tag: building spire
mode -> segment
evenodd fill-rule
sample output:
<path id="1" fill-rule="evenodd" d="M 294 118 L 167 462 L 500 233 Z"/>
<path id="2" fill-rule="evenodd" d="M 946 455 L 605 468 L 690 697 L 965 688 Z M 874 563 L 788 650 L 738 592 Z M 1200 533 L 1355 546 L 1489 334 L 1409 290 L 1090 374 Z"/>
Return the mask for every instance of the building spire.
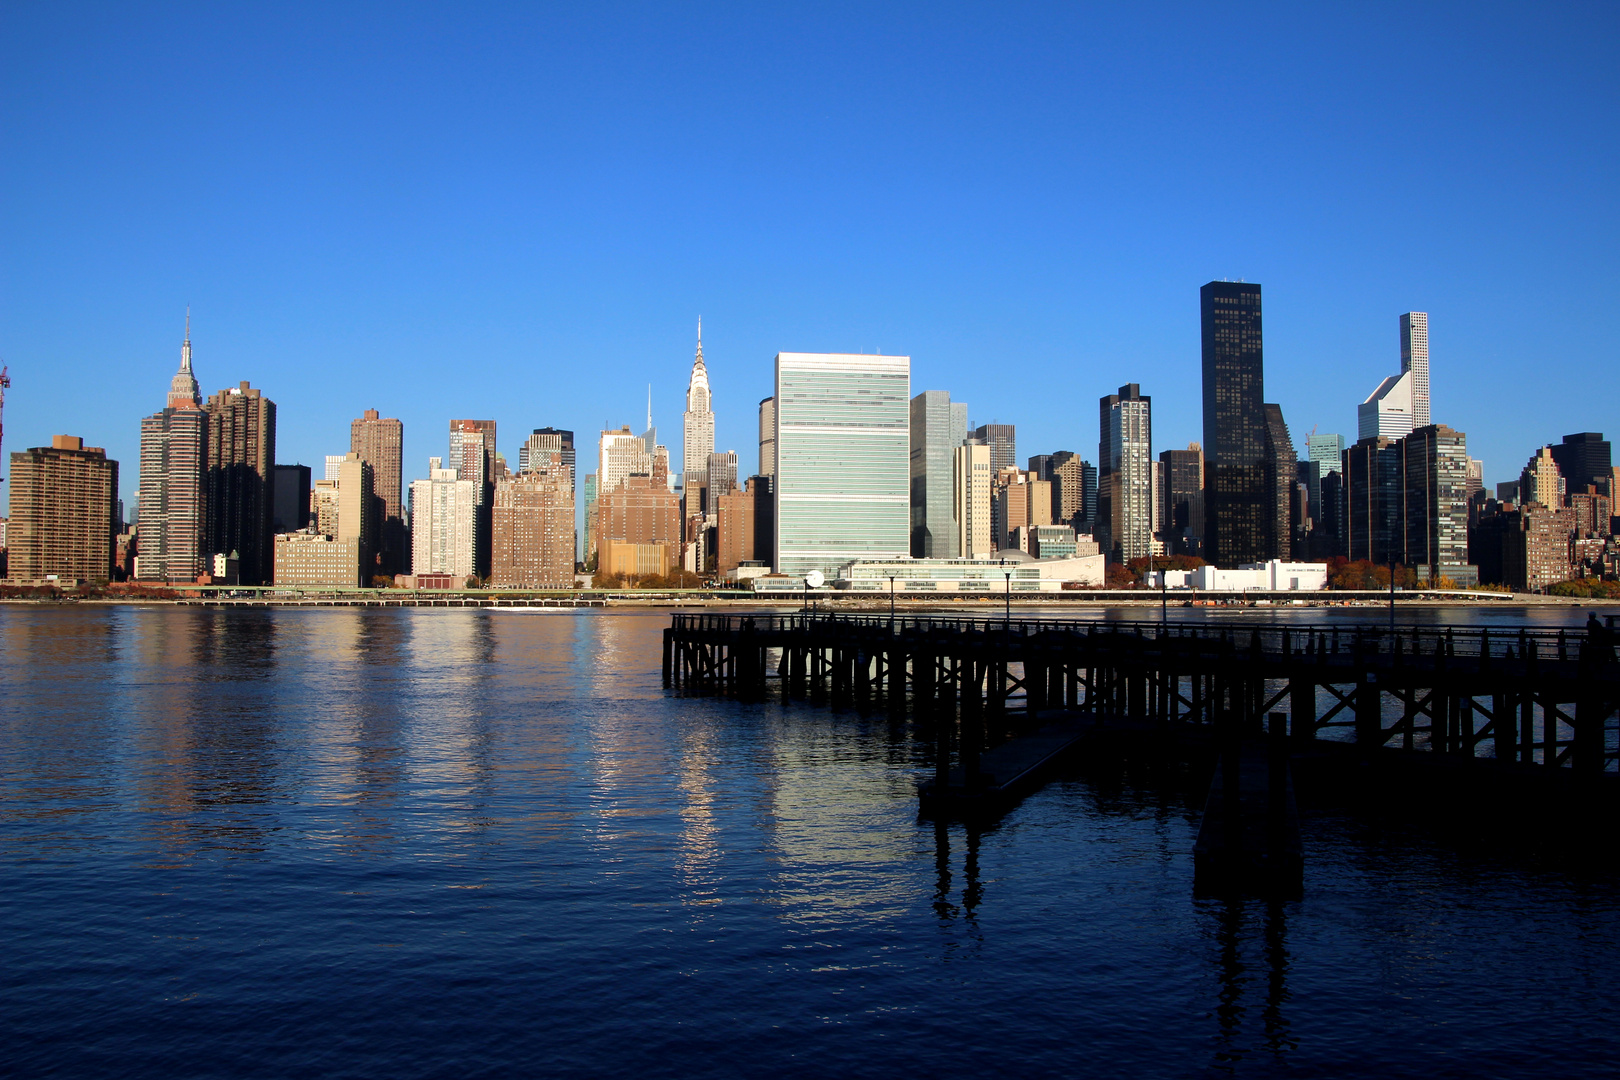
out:
<path id="1" fill-rule="evenodd" d="M 190 408 L 199 407 L 201 403 L 199 386 L 192 369 L 192 352 L 189 331 L 190 313 L 187 306 L 185 335 L 183 339 L 180 368 L 172 378 L 168 401 L 168 408 Z"/>

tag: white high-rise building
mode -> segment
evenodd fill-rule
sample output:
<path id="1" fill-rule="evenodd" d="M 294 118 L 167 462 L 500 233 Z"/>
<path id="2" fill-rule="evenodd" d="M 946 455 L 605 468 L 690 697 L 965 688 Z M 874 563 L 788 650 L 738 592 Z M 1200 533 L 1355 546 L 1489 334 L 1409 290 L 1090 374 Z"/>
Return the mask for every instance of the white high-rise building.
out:
<path id="1" fill-rule="evenodd" d="M 777 572 L 797 578 L 817 569 L 830 578 L 839 567 L 854 560 L 904 558 L 909 555 L 909 357 L 850 354 L 779 353 L 775 359 L 776 461 L 775 565 Z"/>
<path id="2" fill-rule="evenodd" d="M 1413 432 L 1413 377 L 1409 371 L 1399 375 L 1387 377 L 1364 402 L 1358 406 L 1358 440 L 1372 437 L 1403 438 Z"/>
<path id="3" fill-rule="evenodd" d="M 1402 372 L 1411 374 L 1412 425 L 1414 431 L 1431 424 L 1430 413 L 1429 354 L 1427 314 L 1423 312 L 1408 312 L 1400 316 L 1400 336 Z"/>
<path id="4" fill-rule="evenodd" d="M 1151 398 L 1140 394 L 1139 383 L 1121 386 L 1118 393 L 1100 398 L 1099 493 L 1099 519 L 1097 525 L 1103 553 L 1113 560 L 1125 562 L 1150 555 L 1153 533 L 1153 486 L 1154 460 L 1152 456 Z"/>
<path id="5" fill-rule="evenodd" d="M 688 492 L 704 485 L 709 459 L 715 448 L 715 428 L 710 389 L 701 342 L 701 318 L 698 324 L 697 348 L 686 396 L 686 409 L 683 415 L 683 470 L 682 485 Z"/>
<path id="6" fill-rule="evenodd" d="M 482 500 L 482 484 L 472 479 L 460 479 L 458 470 L 442 468 L 442 458 L 430 458 L 430 477 L 412 482 L 411 490 L 412 569 L 414 573 L 449 573 L 460 581 L 476 572 L 475 556 L 481 517 L 478 511 Z"/>
<path id="7" fill-rule="evenodd" d="M 953 515 L 956 534 L 957 558 L 988 558 L 995 549 L 992 539 L 992 503 L 991 450 L 987 445 L 975 443 L 957 446 L 953 451 Z"/>
<path id="8" fill-rule="evenodd" d="M 1358 408 L 1358 439 L 1377 437 L 1400 439 L 1431 423 L 1427 313 L 1409 312 L 1400 316 L 1401 374 L 1386 378 Z"/>

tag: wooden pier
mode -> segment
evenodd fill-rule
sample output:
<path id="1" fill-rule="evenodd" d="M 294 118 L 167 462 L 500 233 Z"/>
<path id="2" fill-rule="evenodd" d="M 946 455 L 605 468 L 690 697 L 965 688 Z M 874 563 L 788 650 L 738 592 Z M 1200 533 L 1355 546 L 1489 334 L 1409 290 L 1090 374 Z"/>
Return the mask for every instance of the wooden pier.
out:
<path id="1" fill-rule="evenodd" d="M 1275 829 L 1251 825 L 1255 806 L 1292 805 L 1292 762 L 1302 759 L 1420 759 L 1488 777 L 1550 771 L 1613 792 L 1620 777 L 1620 672 L 1611 631 L 1481 630 L 1404 626 L 1302 627 L 1275 623 L 1228 626 L 1182 623 L 804 614 L 783 615 L 677 614 L 663 636 L 663 683 L 676 692 L 762 700 L 772 695 L 909 717 L 930 746 L 931 768 L 918 787 L 923 812 L 955 817 L 999 812 L 1040 782 L 1060 756 L 1121 738 L 1167 753 L 1222 754 L 1218 805 L 1237 817 L 1209 826 L 1226 829 L 1200 866 L 1282 865 L 1297 857 L 1297 827 L 1291 850 L 1254 850 L 1254 836 L 1277 840 Z"/>

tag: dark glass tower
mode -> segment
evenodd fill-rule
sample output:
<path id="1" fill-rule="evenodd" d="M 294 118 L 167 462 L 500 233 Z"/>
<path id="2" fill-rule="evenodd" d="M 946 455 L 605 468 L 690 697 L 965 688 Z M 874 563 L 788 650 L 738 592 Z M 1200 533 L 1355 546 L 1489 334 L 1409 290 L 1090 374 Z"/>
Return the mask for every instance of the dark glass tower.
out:
<path id="1" fill-rule="evenodd" d="M 1202 367 L 1206 501 L 1205 516 L 1205 559 L 1227 568 L 1274 557 L 1269 540 L 1275 531 L 1276 495 L 1267 482 L 1267 423 L 1264 402 L 1261 307 L 1261 285 L 1241 282 L 1210 282 L 1201 289 Z"/>

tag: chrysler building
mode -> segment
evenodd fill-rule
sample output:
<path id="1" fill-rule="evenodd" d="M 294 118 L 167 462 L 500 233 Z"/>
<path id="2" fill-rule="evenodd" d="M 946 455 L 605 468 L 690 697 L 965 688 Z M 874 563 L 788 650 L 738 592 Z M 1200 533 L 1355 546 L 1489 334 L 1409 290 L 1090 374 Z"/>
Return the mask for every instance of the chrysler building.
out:
<path id="1" fill-rule="evenodd" d="M 709 457 L 713 453 L 715 444 L 715 431 L 709 383 L 702 352 L 700 319 L 698 325 L 697 349 L 686 397 L 686 409 L 683 415 L 683 486 L 689 493 L 706 484 Z"/>

